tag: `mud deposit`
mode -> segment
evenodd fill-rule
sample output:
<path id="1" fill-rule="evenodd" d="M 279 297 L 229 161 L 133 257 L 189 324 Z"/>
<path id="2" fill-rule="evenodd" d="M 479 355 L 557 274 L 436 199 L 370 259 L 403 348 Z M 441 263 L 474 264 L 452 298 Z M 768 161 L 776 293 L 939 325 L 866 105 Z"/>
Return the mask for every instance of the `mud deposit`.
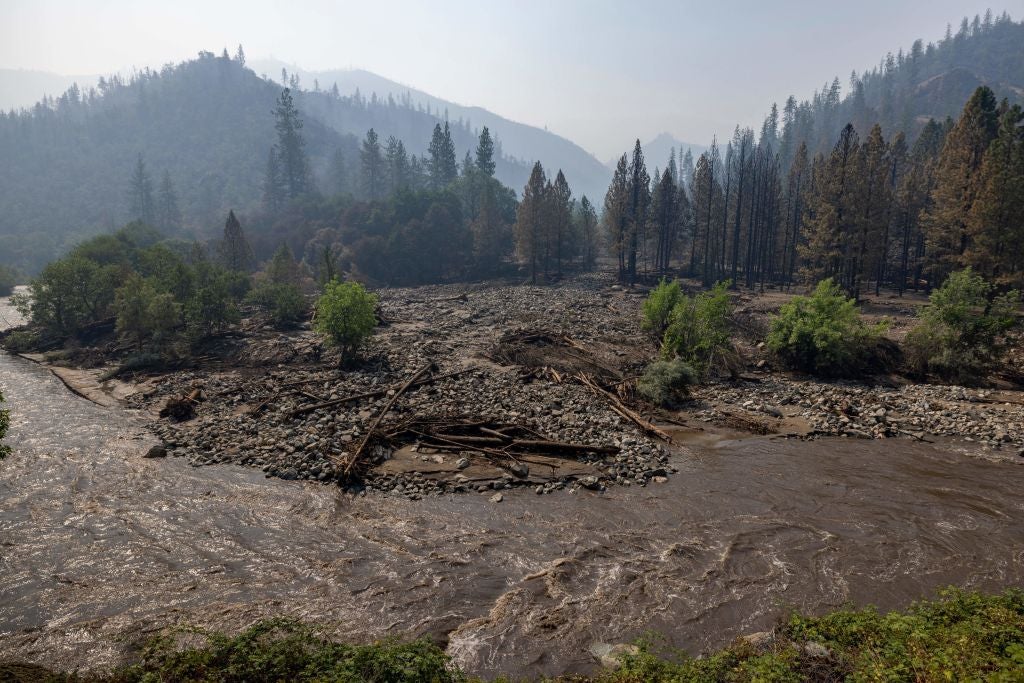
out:
<path id="1" fill-rule="evenodd" d="M 1024 468 L 1013 462 L 990 462 L 925 443 L 834 439 L 809 442 L 766 438 L 696 443 L 673 454 L 672 463 L 681 470 L 665 484 L 538 496 L 527 490 L 508 491 L 499 505 L 482 495 L 440 496 L 417 502 L 384 493 L 351 498 L 332 486 L 265 478 L 259 471 L 225 464 L 193 469 L 183 458 L 142 459 L 151 437 L 133 416 L 76 398 L 43 367 L 2 354 L 0 381 L 13 413 L 12 457 L 0 464 L 0 654 L 64 668 L 108 667 L 130 653 L 139 639 L 170 623 L 188 623 L 235 630 L 262 616 L 287 614 L 326 625 L 345 638 L 364 639 L 387 635 L 428 634 L 446 643 L 455 659 L 473 673 L 526 675 L 591 669 L 596 665 L 588 650 L 595 642 L 620 643 L 653 628 L 694 653 L 728 642 L 734 636 L 768 627 L 790 606 L 815 612 L 850 601 L 896 608 L 947 584 L 992 589 L 1021 584 L 1024 577 Z"/>

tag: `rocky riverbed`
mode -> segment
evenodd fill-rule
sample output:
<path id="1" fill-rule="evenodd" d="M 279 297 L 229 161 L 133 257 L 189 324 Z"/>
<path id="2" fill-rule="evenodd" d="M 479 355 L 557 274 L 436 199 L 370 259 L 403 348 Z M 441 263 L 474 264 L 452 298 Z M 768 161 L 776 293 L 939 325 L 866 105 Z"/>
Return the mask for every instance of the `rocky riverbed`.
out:
<path id="1" fill-rule="evenodd" d="M 154 414 L 174 398 L 195 395 L 193 420 L 155 420 L 153 428 L 170 455 L 184 457 L 196 465 L 231 463 L 254 467 L 279 478 L 334 482 L 402 383 L 427 363 L 435 364 L 436 381 L 408 390 L 381 419 L 383 428 L 410 419 L 474 419 L 518 426 L 548 440 L 598 448 L 618 447 L 618 454 L 583 452 L 571 459 L 540 456 L 527 465 L 529 474 L 495 466 L 483 451 L 434 450 L 414 440 L 403 443 L 368 443 L 365 452 L 374 466 L 351 492 L 379 489 L 411 498 L 454 492 L 482 492 L 499 500 L 496 490 L 526 486 L 538 492 L 661 482 L 672 473 L 665 443 L 622 415 L 606 398 L 573 379 L 578 372 L 601 378 L 606 386 L 626 389 L 657 350 L 639 329 L 639 308 L 647 290 L 621 287 L 605 274 L 591 274 L 549 287 L 494 283 L 381 290 L 380 326 L 358 366 L 345 370 L 307 327 L 284 335 L 249 321 L 245 333 L 231 338 L 219 361 L 197 369 L 145 379 L 127 402 Z M 809 439 L 821 437 L 930 439 L 943 436 L 962 440 L 995 457 L 1018 458 L 1024 451 L 1024 401 L 1020 392 L 933 385 L 815 381 L 774 372 L 760 342 L 770 313 L 785 297 L 777 294 L 763 297 L 737 296 L 735 340 L 748 372 L 699 387 L 677 412 L 658 411 L 631 403 L 650 419 L 709 432 L 720 428 Z M 914 307 L 903 302 L 872 304 L 873 315 L 910 316 Z M 302 408 L 365 394 L 373 395 L 304 413 Z"/>

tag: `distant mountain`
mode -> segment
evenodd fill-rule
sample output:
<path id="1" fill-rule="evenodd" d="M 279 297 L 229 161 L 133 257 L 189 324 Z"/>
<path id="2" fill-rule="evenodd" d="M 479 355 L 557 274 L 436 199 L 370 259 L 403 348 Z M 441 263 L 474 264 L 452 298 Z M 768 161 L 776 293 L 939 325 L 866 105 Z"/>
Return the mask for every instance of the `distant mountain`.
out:
<path id="1" fill-rule="evenodd" d="M 328 91 L 336 84 L 341 95 L 352 95 L 358 91 L 362 97 L 369 100 L 374 96 L 385 101 L 390 98 L 399 103 L 423 109 L 437 116 L 461 123 L 474 132 L 486 125 L 499 140 L 502 153 L 519 160 L 529 167 L 539 159 L 548 174 L 553 176 L 560 168 L 565 175 L 576 197 L 586 195 L 595 203 L 603 199 L 610 177 L 607 167 L 591 154 L 571 141 L 543 129 L 512 121 L 480 107 L 460 105 L 358 68 L 311 72 L 277 60 L 250 60 L 249 65 L 258 73 L 279 81 L 283 67 L 289 75 L 298 75 L 303 90 L 309 90 L 318 85 L 321 90 Z M 339 123 L 344 131 L 361 137 L 366 131 L 344 122 Z M 526 177 L 522 182 L 512 186 L 520 194 Z"/>
<path id="2" fill-rule="evenodd" d="M 674 148 L 678 163 L 689 149 L 695 162 L 700 154 L 707 150 L 707 146 L 680 141 L 668 132 L 662 132 L 653 139 L 645 143 L 641 143 L 646 165 L 651 173 L 657 168 L 663 171 L 667 166 L 671 154 Z M 606 167 L 613 170 L 618 162 L 619 156 L 606 161 Z M 623 152 L 631 154 L 633 145 L 629 145 L 627 149 Z"/>
<path id="3" fill-rule="evenodd" d="M 69 76 L 39 71 L 12 69 L 0 69 L 0 110 L 22 109 L 31 107 L 43 99 L 44 95 L 56 96 L 62 93 L 74 83 L 84 86 L 95 84 L 98 76 Z"/>
<path id="4" fill-rule="evenodd" d="M 272 111 L 282 88 L 235 61 L 203 52 L 199 58 L 157 71 L 143 70 L 126 79 L 116 76 L 102 79 L 95 87 L 73 87 L 61 95 L 13 115 L 0 111 L 0 259 L 32 271 L 83 237 L 121 225 L 132 218 L 128 205 L 129 178 L 141 153 L 156 190 L 167 172 L 175 188 L 183 216 L 183 236 L 209 237 L 218 233 L 229 208 L 238 211 L 244 220 L 259 211 L 268 155 L 276 139 Z M 328 165 L 339 149 L 347 166 L 348 190 L 359 191 L 359 140 L 373 126 L 384 141 L 390 134 L 402 139 L 411 154 L 424 155 L 433 127 L 441 121 L 436 114 L 376 98 L 336 97 L 326 92 L 297 91 L 293 97 L 304 120 L 303 135 L 316 184 L 328 194 L 338 191 Z M 508 157 L 496 158 L 496 176 L 508 185 L 521 188 L 529 174 L 528 165 Z M 474 131 L 455 122 L 451 130 L 459 160 L 477 144 Z"/>

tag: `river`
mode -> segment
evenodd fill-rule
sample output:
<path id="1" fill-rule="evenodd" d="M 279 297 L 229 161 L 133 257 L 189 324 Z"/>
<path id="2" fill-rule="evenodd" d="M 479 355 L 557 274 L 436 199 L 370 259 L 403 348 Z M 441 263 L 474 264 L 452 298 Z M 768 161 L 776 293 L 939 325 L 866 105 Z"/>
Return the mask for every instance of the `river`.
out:
<path id="1" fill-rule="evenodd" d="M 12 410 L 11 457 L 0 463 L 0 655 L 65 668 L 107 667 L 120 661 L 143 639 L 171 623 L 237 629 L 261 617 L 284 614 L 323 624 L 341 637 L 366 639 L 389 635 L 426 634 L 445 644 L 460 665 L 483 676 L 552 674 L 593 669 L 592 645 L 628 641 L 651 629 L 695 654 L 745 633 L 770 628 L 790 607 L 817 612 L 849 602 L 899 608 L 948 584 L 992 590 L 1023 583 L 1024 568 L 1024 466 L 972 458 L 929 444 L 906 441 L 793 441 L 758 438 L 695 445 L 673 455 L 680 472 L 663 485 L 538 496 L 531 490 L 507 491 L 501 504 L 475 494 L 412 501 L 387 495 L 348 496 L 332 486 L 264 478 L 261 472 L 234 466 L 191 467 L 181 460 L 141 458 L 151 442 L 141 417 L 76 398 L 44 368 L 11 355 L 0 355 L 0 384 Z M 0 301 L 0 319 L 12 320 L 13 312 Z"/>

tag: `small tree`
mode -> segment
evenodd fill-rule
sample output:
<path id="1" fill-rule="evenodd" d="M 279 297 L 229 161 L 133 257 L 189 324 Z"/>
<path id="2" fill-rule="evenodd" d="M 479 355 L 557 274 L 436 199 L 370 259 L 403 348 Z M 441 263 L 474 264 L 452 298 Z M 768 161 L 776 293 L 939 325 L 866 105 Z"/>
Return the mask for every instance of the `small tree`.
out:
<path id="1" fill-rule="evenodd" d="M 769 347 L 791 368 L 823 375 L 846 375 L 864 370 L 886 327 L 884 323 L 868 326 L 860 317 L 854 299 L 846 297 L 841 288 L 829 278 L 820 282 L 810 297 L 797 296 L 781 307 L 779 314 L 773 319 L 767 341 Z"/>
<path id="2" fill-rule="evenodd" d="M 912 371 L 921 374 L 932 372 L 947 380 L 961 381 L 982 379 L 998 363 L 1005 351 L 1004 335 L 1016 322 L 1014 313 L 1020 297 L 1019 292 L 1012 291 L 993 297 L 993 287 L 969 267 L 952 274 L 941 287 L 931 293 L 929 302 L 919 313 L 920 321 L 908 334 L 906 343 L 908 362 Z"/>
<path id="3" fill-rule="evenodd" d="M 724 359 L 731 348 L 728 320 L 731 310 L 730 300 L 727 290 L 730 282 L 719 282 L 709 291 L 692 296 L 682 295 L 672 309 L 662 340 L 662 357 L 667 360 L 679 358 L 686 362 L 698 376 L 705 376 L 712 367 Z"/>
<path id="4" fill-rule="evenodd" d="M 133 339 L 138 349 L 142 349 L 146 340 L 151 339 L 157 345 L 164 344 L 181 324 L 181 306 L 174 301 L 173 295 L 168 292 L 160 292 L 148 281 L 136 275 L 132 275 L 116 293 L 114 306 L 116 314 L 116 329 L 119 334 Z"/>
<path id="5" fill-rule="evenodd" d="M 316 330 L 327 337 L 330 343 L 338 347 L 341 353 L 342 360 L 350 358 L 371 335 L 377 323 L 375 310 L 378 300 L 376 296 L 366 291 L 362 285 L 354 282 L 341 283 L 334 280 L 326 285 L 324 294 L 319 298 L 316 307 Z"/>
<path id="6" fill-rule="evenodd" d="M 672 312 L 683 296 L 678 280 L 669 282 L 662 278 L 659 284 L 649 295 L 642 305 L 642 328 L 660 337 L 664 334 L 665 330 L 668 326 Z"/>
<path id="7" fill-rule="evenodd" d="M 273 326 L 279 329 L 286 329 L 298 323 L 306 313 L 307 307 L 306 299 L 299 288 L 293 284 L 280 284 L 272 282 L 264 282 L 253 289 L 249 295 L 249 300 L 263 310 L 268 315 Z"/>
<path id="8" fill-rule="evenodd" d="M 4 437 L 5 437 L 9 427 L 10 421 L 9 411 L 1 407 L 5 404 L 5 399 L 1 390 L 0 392 L 0 441 L 1 443 Z M 10 447 L 0 443 L 0 458 L 1 460 L 11 453 Z"/>

